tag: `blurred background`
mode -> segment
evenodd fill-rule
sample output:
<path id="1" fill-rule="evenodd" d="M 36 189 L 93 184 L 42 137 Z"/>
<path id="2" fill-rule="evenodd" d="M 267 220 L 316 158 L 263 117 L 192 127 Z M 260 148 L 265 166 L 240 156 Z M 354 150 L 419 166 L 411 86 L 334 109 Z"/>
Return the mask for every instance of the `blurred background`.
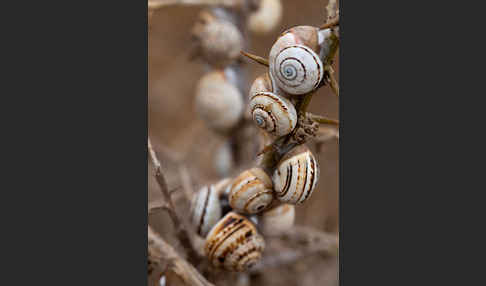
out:
<path id="1" fill-rule="evenodd" d="M 158 10 L 152 15 L 149 33 L 149 46 L 148 117 L 149 135 L 161 161 L 163 171 L 168 182 L 169 189 L 177 189 L 174 198 L 178 212 L 182 215 L 189 213 L 189 206 L 182 196 L 188 190 L 196 191 L 205 184 L 213 183 L 222 178 L 214 168 L 214 157 L 218 149 L 225 142 L 225 138 L 209 129 L 196 113 L 194 101 L 196 86 L 199 80 L 208 70 L 208 66 L 201 60 L 190 60 L 191 30 L 203 6 L 169 6 Z M 296 225 L 308 226 L 331 233 L 337 233 L 339 226 L 338 177 L 339 149 L 337 140 L 329 140 L 318 148 L 312 143 L 307 144 L 316 156 L 320 167 L 320 176 L 317 188 L 310 199 L 305 204 L 296 206 Z M 326 256 L 318 255 L 300 259 L 291 264 L 269 269 L 262 274 L 252 275 L 246 283 L 250 285 L 338 285 L 338 256 Z M 249 32 L 245 48 L 249 52 L 267 58 L 272 45 L 281 33 L 288 28 L 299 25 L 319 26 L 325 23 L 327 15 L 326 9 L 327 1 L 305 0 L 282 0 L 283 13 L 281 22 L 276 29 L 264 35 L 259 35 Z M 329 87 L 325 86 L 317 91 L 311 102 L 309 111 L 338 120 L 339 99 L 333 94 Z M 173 226 L 167 214 L 162 211 L 149 216 L 149 224 L 177 249 L 181 246 L 173 235 Z M 246 72 L 244 80 L 248 89 L 256 77 L 267 71 L 266 67 L 254 63 L 249 60 L 243 60 L 241 66 Z M 149 161 L 149 205 L 163 202 L 163 198 L 153 176 L 153 168 Z M 337 57 L 333 66 L 338 82 L 339 64 Z M 210 281 L 222 286 L 225 282 Z"/>

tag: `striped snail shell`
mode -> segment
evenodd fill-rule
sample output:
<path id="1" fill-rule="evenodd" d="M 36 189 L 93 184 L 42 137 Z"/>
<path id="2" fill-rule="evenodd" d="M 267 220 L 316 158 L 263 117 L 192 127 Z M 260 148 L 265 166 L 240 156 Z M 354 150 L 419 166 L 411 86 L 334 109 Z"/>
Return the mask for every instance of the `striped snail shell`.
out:
<path id="1" fill-rule="evenodd" d="M 260 260 L 265 246 L 264 238 L 257 232 L 256 227 L 246 218 L 234 212 L 230 212 L 225 216 L 211 229 L 206 238 L 204 250 L 205 254 L 211 262 L 213 266 L 231 271 L 243 272 L 252 266 Z"/>
<path id="2" fill-rule="evenodd" d="M 324 72 L 322 61 L 319 56 L 320 50 L 318 28 L 307 26 L 299 26 L 288 30 L 275 42 L 271 49 L 269 57 L 270 73 L 278 87 L 284 91 L 292 95 L 300 95 L 308 93 L 313 90 L 316 89 L 323 77 Z"/>
<path id="3" fill-rule="evenodd" d="M 261 92 L 274 92 L 275 94 L 273 84 L 270 78 L 269 73 L 264 73 L 258 77 L 254 80 L 250 89 L 249 96 L 250 94 L 249 99 L 251 99 L 254 94 Z"/>
<path id="4" fill-rule="evenodd" d="M 274 195 L 272 187 L 272 179 L 260 168 L 253 168 L 243 172 L 233 181 L 229 195 L 229 203 L 235 211 L 248 214 L 254 214 L 263 211 L 273 200 Z"/>
<path id="5" fill-rule="evenodd" d="M 297 121 L 297 113 L 295 107 L 289 100 L 281 96 L 279 96 L 271 92 L 261 91 L 253 94 L 249 103 L 249 107 L 252 115 L 253 120 L 258 127 L 273 135 L 279 137 L 290 133 L 295 128 Z"/>
<path id="6" fill-rule="evenodd" d="M 208 73 L 201 78 L 196 88 L 195 108 L 197 113 L 204 121 L 208 126 L 216 131 L 225 132 L 234 127 L 239 121 L 243 115 L 244 105 L 242 95 L 236 86 L 232 84 L 227 76 L 228 72 L 227 70 L 217 70 Z"/>
<path id="7" fill-rule="evenodd" d="M 310 197 L 316 186 L 319 176 L 319 166 L 314 156 L 308 148 L 304 146 L 300 146 L 295 148 L 284 156 L 278 164 L 275 170 L 272 178 L 277 199 L 290 204 L 298 204 L 302 203 Z"/>
<path id="8" fill-rule="evenodd" d="M 205 237 L 210 230 L 218 221 L 222 215 L 222 207 L 219 198 L 220 194 L 231 181 L 230 179 L 225 179 L 214 185 L 205 186 L 198 191 L 191 202 L 191 222 L 199 236 Z"/>
<path id="9" fill-rule="evenodd" d="M 290 204 L 283 204 L 268 210 L 262 213 L 259 218 L 259 223 L 262 227 L 262 232 L 265 234 L 273 234 L 290 229 L 293 226 L 295 218 L 295 206 Z"/>

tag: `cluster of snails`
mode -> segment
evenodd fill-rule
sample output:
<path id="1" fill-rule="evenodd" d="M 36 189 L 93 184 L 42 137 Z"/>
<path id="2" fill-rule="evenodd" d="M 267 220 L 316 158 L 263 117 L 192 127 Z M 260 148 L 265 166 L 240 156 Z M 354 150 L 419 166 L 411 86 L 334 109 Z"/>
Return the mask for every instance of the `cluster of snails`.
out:
<path id="1" fill-rule="evenodd" d="M 298 145 L 280 157 L 278 163 L 270 168 L 266 166 L 258 166 L 245 170 L 233 178 L 227 178 L 213 185 L 203 187 L 194 197 L 191 208 L 191 221 L 197 233 L 205 239 L 205 253 L 213 266 L 223 268 L 230 271 L 243 271 L 255 264 L 261 259 L 265 244 L 262 234 L 270 234 L 291 228 L 295 218 L 295 205 L 303 203 L 309 199 L 316 187 L 320 172 L 317 160 L 306 145 Z M 269 72 L 258 77 L 251 86 L 248 106 L 255 124 L 272 140 L 282 137 L 292 132 L 298 124 L 298 116 L 295 105 L 299 98 L 318 88 L 324 74 L 323 59 L 328 51 L 325 44 L 330 31 L 308 26 L 297 26 L 284 32 L 272 46 L 269 57 Z"/>
<path id="2" fill-rule="evenodd" d="M 240 51 L 245 48 L 245 39 L 241 30 L 241 25 L 246 25 L 249 30 L 257 34 L 267 33 L 276 27 L 280 22 L 282 11 L 280 0 L 270 0 L 248 1 L 236 2 L 236 7 L 211 7 L 200 12 L 191 31 L 192 39 L 192 51 L 191 56 L 200 58 L 211 68 L 197 83 L 194 103 L 195 111 L 204 122 L 206 126 L 225 140 L 214 153 L 214 166 L 217 173 L 223 177 L 229 175 L 235 164 L 235 155 L 233 151 L 234 146 L 231 142 L 231 137 L 243 121 L 245 106 L 248 101 L 242 94 L 245 83 L 241 78 L 241 67 L 237 62 L 240 56 Z"/>
<path id="3" fill-rule="evenodd" d="M 288 134 L 295 129 L 297 121 L 297 112 L 294 104 L 298 98 L 311 92 L 317 88 L 321 82 L 324 75 L 324 69 L 322 60 L 328 52 L 326 41 L 331 33 L 329 29 L 321 30 L 317 27 L 307 26 L 298 26 L 287 30 L 281 35 L 271 48 L 269 56 L 269 72 L 262 75 L 255 80 L 250 91 L 250 111 L 256 125 L 277 138 Z"/>
<path id="4" fill-rule="evenodd" d="M 202 187 L 193 198 L 191 208 L 191 222 L 197 234 L 205 238 L 204 253 L 213 266 L 225 269 L 229 271 L 243 272 L 254 265 L 261 259 L 265 244 L 262 234 L 269 234 L 288 229 L 293 225 L 295 216 L 294 206 L 289 204 L 283 204 L 255 215 L 266 208 L 273 199 L 272 180 L 259 169 L 255 168 L 244 172 L 235 179 L 224 179 L 216 184 Z M 231 207 L 226 206 L 228 203 Z"/>

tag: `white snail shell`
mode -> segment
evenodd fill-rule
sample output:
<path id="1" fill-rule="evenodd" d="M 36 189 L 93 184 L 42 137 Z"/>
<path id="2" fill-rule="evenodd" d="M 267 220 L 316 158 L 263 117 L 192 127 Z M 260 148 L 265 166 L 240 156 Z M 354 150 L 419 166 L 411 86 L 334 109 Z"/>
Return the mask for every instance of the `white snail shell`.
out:
<path id="1" fill-rule="evenodd" d="M 209 127 L 217 131 L 224 132 L 234 127 L 243 115 L 244 105 L 243 99 L 241 94 L 237 87 L 232 84 L 227 78 L 224 71 L 216 70 L 205 75 L 201 78 L 196 88 L 195 108 L 198 114 L 205 122 Z"/>
<path id="2" fill-rule="evenodd" d="M 294 204 L 300 204 L 307 200 L 313 192 L 319 178 L 319 166 L 314 156 L 308 148 L 304 146 L 296 147 L 296 148 L 284 156 L 278 164 L 275 170 L 272 178 L 277 199 L 283 202 Z"/>
<path id="3" fill-rule="evenodd" d="M 230 271 L 236 271 L 240 272 L 248 269 L 260 260 L 265 246 L 264 238 L 258 232 L 255 226 L 246 218 L 233 212 L 230 212 L 220 220 L 211 230 L 207 235 L 204 250 L 211 263 L 216 267 L 223 268 Z"/>
<path id="4" fill-rule="evenodd" d="M 324 72 L 322 62 L 319 56 L 320 48 L 318 44 L 319 38 L 318 28 L 307 26 L 298 26 L 287 31 L 273 44 L 269 57 L 270 73 L 277 86 L 284 91 L 292 95 L 300 95 L 305 94 L 317 88 L 323 77 Z"/>
<path id="5" fill-rule="evenodd" d="M 204 10 L 200 13 L 198 22 L 195 25 L 192 30 L 192 34 L 195 39 L 200 55 L 209 63 L 214 66 L 223 67 L 229 64 L 240 56 L 240 51 L 243 47 L 243 38 L 240 31 L 238 29 L 234 24 L 220 17 L 214 16 L 213 13 Z"/>
<path id="6" fill-rule="evenodd" d="M 282 7 L 281 0 L 261 0 L 259 8 L 249 16 L 248 23 L 248 28 L 253 32 L 259 34 L 264 34 L 269 32 L 276 28 L 280 22 L 282 17 Z"/>
<path id="7" fill-rule="evenodd" d="M 253 168 L 243 172 L 233 181 L 228 200 L 230 205 L 235 211 L 250 214 L 261 212 L 273 201 L 274 195 L 271 178 L 260 168 Z"/>
<path id="8" fill-rule="evenodd" d="M 206 186 L 200 189 L 193 198 L 191 205 L 191 222 L 195 229 L 197 233 L 203 237 L 205 237 L 210 230 L 218 221 L 222 215 L 222 211 L 221 204 L 219 200 L 219 195 L 218 190 L 215 186 L 211 185 L 210 186 Z"/>
<path id="9" fill-rule="evenodd" d="M 274 92 L 275 94 L 273 84 L 268 73 L 264 73 L 264 74 L 256 78 L 253 82 L 251 88 L 250 86 L 249 99 L 250 99 L 250 101 L 254 94 L 261 92 Z"/>
<path id="10" fill-rule="evenodd" d="M 262 227 L 262 232 L 265 234 L 273 234 L 290 229 L 294 225 L 295 215 L 295 206 L 290 204 L 283 204 L 281 205 L 263 212 L 259 218 L 259 223 Z"/>
<path id="11" fill-rule="evenodd" d="M 279 96 L 271 92 L 262 92 L 254 93 L 251 99 L 249 105 L 253 120 L 258 127 L 273 135 L 279 137 L 290 133 L 295 127 L 297 123 L 297 113 L 293 104 L 287 99 L 281 96 Z"/>

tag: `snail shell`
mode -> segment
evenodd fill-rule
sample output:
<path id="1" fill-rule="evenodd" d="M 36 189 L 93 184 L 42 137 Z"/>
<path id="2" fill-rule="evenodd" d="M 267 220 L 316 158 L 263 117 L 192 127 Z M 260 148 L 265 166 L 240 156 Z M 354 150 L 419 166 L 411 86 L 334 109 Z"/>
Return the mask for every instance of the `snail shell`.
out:
<path id="1" fill-rule="evenodd" d="M 235 211 L 250 214 L 261 212 L 273 201 L 274 194 L 272 188 L 272 182 L 269 176 L 260 168 L 253 168 L 243 172 L 233 181 L 229 196 L 229 203 Z"/>
<path id="2" fill-rule="evenodd" d="M 280 22 L 282 17 L 282 5 L 280 0 L 261 0 L 258 10 L 250 14 L 248 21 L 248 28 L 253 32 L 259 34 L 264 34 L 269 32 L 276 28 Z"/>
<path id="3" fill-rule="evenodd" d="M 210 230 L 218 221 L 222 215 L 222 207 L 219 198 L 220 195 L 224 189 L 231 181 L 230 179 L 223 179 L 215 185 L 205 186 L 199 190 L 193 198 L 191 205 L 191 222 L 197 233 L 203 237 L 205 237 Z"/>
<path id="4" fill-rule="evenodd" d="M 223 268 L 230 271 L 236 271 L 240 272 L 248 269 L 260 260 L 265 246 L 264 238 L 257 232 L 256 227 L 246 218 L 233 212 L 230 212 L 220 220 L 211 230 L 207 236 L 204 249 L 206 255 L 214 266 L 219 268 Z"/>
<path id="5" fill-rule="evenodd" d="M 268 210 L 262 213 L 259 219 L 259 223 L 262 227 L 262 232 L 265 234 L 273 234 L 290 229 L 293 226 L 295 218 L 295 206 L 290 204 L 284 204 Z"/>
<path id="6" fill-rule="evenodd" d="M 229 64 L 240 56 L 240 50 L 242 50 L 243 44 L 243 38 L 240 31 L 238 29 L 233 23 L 221 17 L 214 15 L 215 11 L 211 12 L 205 10 L 200 13 L 198 20 L 192 30 L 192 34 L 194 41 L 194 50 L 206 61 L 210 64 L 217 67 L 223 67 Z"/>
<path id="7" fill-rule="evenodd" d="M 216 70 L 205 75 L 201 78 L 196 88 L 195 108 L 197 113 L 205 122 L 209 127 L 217 131 L 224 132 L 229 130 L 235 126 L 243 115 L 244 105 L 243 99 L 241 94 L 237 87 L 232 84 L 228 79 L 225 72 L 220 70 Z"/>
<path id="8" fill-rule="evenodd" d="M 292 95 L 300 95 L 308 93 L 316 88 L 322 79 L 324 73 L 322 61 L 319 56 L 320 50 L 319 42 L 320 36 L 318 28 L 307 26 L 299 26 L 288 30 L 275 42 L 271 49 L 269 57 L 270 73 L 277 86 L 284 91 Z"/>
<path id="9" fill-rule="evenodd" d="M 285 155 L 278 164 L 275 170 L 272 178 L 277 199 L 283 202 L 294 204 L 298 204 L 302 203 L 309 198 L 314 190 L 319 178 L 319 166 L 314 156 L 308 148 L 304 146 L 299 146 Z"/>
<path id="10" fill-rule="evenodd" d="M 274 92 L 274 89 L 273 84 L 268 73 L 264 73 L 264 74 L 256 78 L 252 84 L 249 94 L 250 95 L 249 100 L 250 98 L 250 101 L 254 94 L 261 92 Z"/>
<path id="11" fill-rule="evenodd" d="M 261 91 L 254 94 L 251 99 L 249 105 L 253 120 L 258 127 L 268 132 L 269 133 L 278 137 L 288 134 L 294 129 L 297 123 L 297 113 L 293 104 L 287 99 L 270 92 Z"/>

